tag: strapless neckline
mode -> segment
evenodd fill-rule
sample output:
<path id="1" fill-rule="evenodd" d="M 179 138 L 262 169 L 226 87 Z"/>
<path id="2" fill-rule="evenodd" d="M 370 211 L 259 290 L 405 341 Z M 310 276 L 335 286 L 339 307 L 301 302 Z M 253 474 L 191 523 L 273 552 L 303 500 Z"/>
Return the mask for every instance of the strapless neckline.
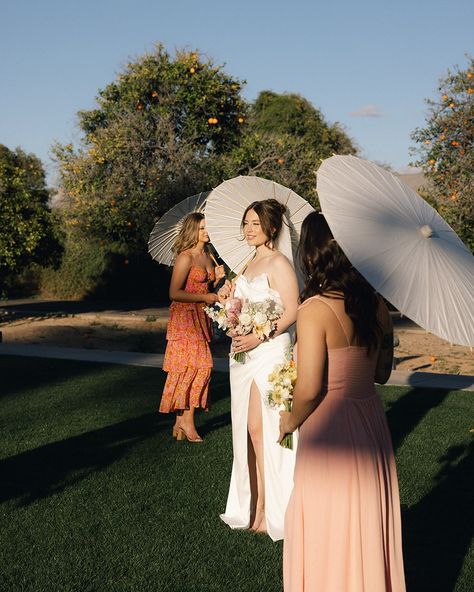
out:
<path id="1" fill-rule="evenodd" d="M 267 281 L 268 286 L 270 287 L 268 279 L 268 275 L 266 272 L 262 272 L 264 273 L 259 274 L 251 279 L 249 279 L 244 275 L 239 276 L 244 279 L 245 279 L 246 283 L 249 284 L 253 283 L 262 277 L 265 277 Z"/>

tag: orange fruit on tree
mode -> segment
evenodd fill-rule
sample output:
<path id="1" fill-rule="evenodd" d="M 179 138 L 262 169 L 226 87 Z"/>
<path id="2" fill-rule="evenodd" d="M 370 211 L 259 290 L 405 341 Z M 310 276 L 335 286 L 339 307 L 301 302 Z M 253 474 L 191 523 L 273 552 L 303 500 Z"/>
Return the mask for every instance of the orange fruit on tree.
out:
<path id="1" fill-rule="evenodd" d="M 455 107 L 455 103 L 453 102 L 452 101 L 449 105 L 450 108 L 454 108 Z"/>
<path id="2" fill-rule="evenodd" d="M 470 79 L 474 76 L 473 75 L 470 71 L 468 74 L 467 72 L 467 78 Z"/>
<path id="3" fill-rule="evenodd" d="M 449 100 L 447 99 L 449 98 L 448 95 L 444 94 L 445 95 L 441 95 L 443 96 L 441 97 L 443 101 Z"/>
<path id="4" fill-rule="evenodd" d="M 430 140 L 425 140 L 425 144 L 428 145 L 430 144 Z"/>
<path id="5" fill-rule="evenodd" d="M 472 88 L 468 88 L 466 92 L 469 94 L 472 94 L 473 93 L 473 89 Z"/>
<path id="6" fill-rule="evenodd" d="M 153 91 L 152 93 L 152 97 L 154 97 L 154 98 L 158 96 L 158 92 L 157 91 Z"/>
<path id="7" fill-rule="evenodd" d="M 245 121 L 243 117 L 239 117 L 238 119 L 238 123 L 239 123 L 241 124 Z"/>
<path id="8" fill-rule="evenodd" d="M 285 160 L 282 158 L 278 158 L 277 162 L 281 165 L 285 163 Z"/>
<path id="9" fill-rule="evenodd" d="M 192 67 L 190 69 L 190 73 L 193 74 L 194 74 L 196 70 L 194 69 L 196 68 Z"/>

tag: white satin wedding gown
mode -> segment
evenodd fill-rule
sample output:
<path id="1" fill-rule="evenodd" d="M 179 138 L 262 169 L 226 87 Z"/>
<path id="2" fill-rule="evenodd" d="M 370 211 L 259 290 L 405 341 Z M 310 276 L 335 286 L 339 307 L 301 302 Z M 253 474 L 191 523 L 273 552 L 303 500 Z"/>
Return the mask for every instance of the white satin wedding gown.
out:
<path id="1" fill-rule="evenodd" d="M 233 455 L 233 464 L 229 491 L 225 513 L 219 517 L 232 528 L 246 529 L 250 527 L 251 495 L 247 454 L 247 420 L 251 385 L 254 380 L 261 396 L 263 431 L 265 498 L 265 516 L 268 535 L 274 540 L 283 539 L 284 516 L 292 488 L 297 435 L 293 435 L 293 450 L 283 448 L 277 442 L 279 431 L 279 411 L 269 407 L 266 400 L 269 387 L 268 378 L 275 365 L 284 361 L 291 342 L 290 334 L 285 332 L 263 343 L 247 353 L 246 360 L 243 364 L 230 359 L 231 408 Z M 263 301 L 267 298 L 280 299 L 278 292 L 270 288 L 267 275 L 263 273 L 249 281 L 243 274 L 236 280 L 235 297 L 255 302 Z"/>

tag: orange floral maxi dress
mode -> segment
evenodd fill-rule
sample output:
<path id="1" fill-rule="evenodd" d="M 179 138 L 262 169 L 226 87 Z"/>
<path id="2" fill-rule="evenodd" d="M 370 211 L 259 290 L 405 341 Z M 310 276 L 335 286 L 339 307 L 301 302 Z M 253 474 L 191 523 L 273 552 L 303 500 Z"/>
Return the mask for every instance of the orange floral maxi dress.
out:
<path id="1" fill-rule="evenodd" d="M 199 407 L 208 409 L 208 389 L 213 363 L 209 345 L 212 333 L 212 324 L 203 309 L 205 302 L 181 302 L 173 301 L 170 307 L 170 317 L 167 329 L 167 345 L 164 358 L 163 369 L 167 374 L 167 378 L 163 392 L 159 412 L 167 413 Z M 209 283 L 215 280 L 214 271 L 210 272 L 196 266 L 192 266 L 187 279 L 185 287 L 186 292 L 197 294 L 205 294 L 209 292 Z"/>

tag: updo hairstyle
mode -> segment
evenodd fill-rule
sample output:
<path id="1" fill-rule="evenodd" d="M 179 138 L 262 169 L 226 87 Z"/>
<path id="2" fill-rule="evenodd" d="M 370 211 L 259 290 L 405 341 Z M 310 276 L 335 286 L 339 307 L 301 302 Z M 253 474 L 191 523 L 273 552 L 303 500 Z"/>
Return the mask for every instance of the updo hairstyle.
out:
<path id="1" fill-rule="evenodd" d="M 275 199 L 268 199 L 254 202 L 249 205 L 244 212 L 242 219 L 241 226 L 242 232 L 243 230 L 245 217 L 250 210 L 254 210 L 257 215 L 258 215 L 262 231 L 267 236 L 267 240 L 264 245 L 269 247 L 271 242 L 274 245 L 280 233 L 284 222 L 283 217 L 287 210 L 286 206 Z"/>

